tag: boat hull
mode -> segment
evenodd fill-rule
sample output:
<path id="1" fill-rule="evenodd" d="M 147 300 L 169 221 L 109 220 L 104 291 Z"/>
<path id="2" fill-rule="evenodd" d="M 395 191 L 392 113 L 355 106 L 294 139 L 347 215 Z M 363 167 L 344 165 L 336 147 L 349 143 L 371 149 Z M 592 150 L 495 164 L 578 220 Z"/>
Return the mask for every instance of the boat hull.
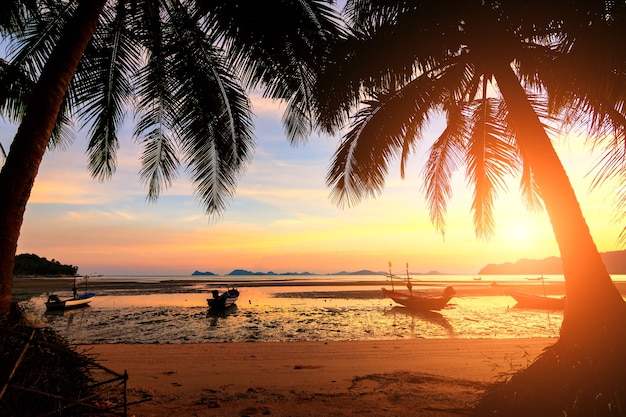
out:
<path id="1" fill-rule="evenodd" d="M 223 292 L 220 296 L 216 289 L 213 292 L 213 298 L 207 299 L 207 302 L 210 309 L 218 310 L 222 310 L 227 309 L 234 306 L 237 301 L 240 294 L 238 290 L 233 288 Z"/>
<path id="2" fill-rule="evenodd" d="M 565 297 L 560 298 L 518 293 L 514 292 L 508 292 L 507 294 L 516 300 L 517 304 L 513 307 L 520 308 L 550 310 L 564 310 L 565 306 Z"/>
<path id="3" fill-rule="evenodd" d="M 454 291 L 452 287 L 447 287 L 442 297 L 431 297 L 417 296 L 401 292 L 384 289 L 382 289 L 384 297 L 390 298 L 395 302 L 412 310 L 419 311 L 426 311 L 439 310 L 443 309 L 454 296 Z"/>
<path id="4" fill-rule="evenodd" d="M 49 296 L 48 300 L 45 304 L 47 310 L 61 310 L 76 309 L 81 308 L 88 307 L 94 296 L 93 294 L 86 294 L 88 295 L 81 296 L 77 298 L 73 298 L 62 300 L 57 297 L 53 295 Z"/>

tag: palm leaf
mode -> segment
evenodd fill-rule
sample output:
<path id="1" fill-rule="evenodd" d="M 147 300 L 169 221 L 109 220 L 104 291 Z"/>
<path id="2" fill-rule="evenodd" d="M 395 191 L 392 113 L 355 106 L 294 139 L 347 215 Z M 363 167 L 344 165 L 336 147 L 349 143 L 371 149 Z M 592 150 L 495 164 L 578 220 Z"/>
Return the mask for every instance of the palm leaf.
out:
<path id="1" fill-rule="evenodd" d="M 128 28 L 133 27 L 132 17 L 126 8 L 125 2 L 118 2 L 116 8 L 107 8 L 101 17 L 103 21 L 98 34 L 86 52 L 76 73 L 72 87 L 75 101 L 82 104 L 78 116 L 90 126 L 88 151 L 89 165 L 91 175 L 102 180 L 110 177 L 115 171 L 117 147 L 119 147 L 117 133 L 119 126 L 123 123 L 127 105 L 132 93 L 130 78 L 136 73 L 138 60 L 135 38 Z"/>
<path id="2" fill-rule="evenodd" d="M 477 101 L 474 105 L 467 108 L 470 113 L 468 117 L 471 121 L 472 130 L 468 141 L 467 160 L 467 179 L 474 187 L 473 207 L 475 232 L 478 237 L 489 238 L 494 234 L 495 224 L 493 214 L 493 208 L 496 192 L 506 190 L 505 177 L 514 173 L 519 165 L 519 161 L 516 147 L 507 140 L 506 127 L 498 117 L 498 102 L 494 99 L 485 98 Z"/>
<path id="3" fill-rule="evenodd" d="M 237 69 L 238 74 L 247 88 L 263 87 L 264 95 L 270 98 L 285 101 L 287 106 L 283 119 L 288 137 L 292 142 L 302 139 L 311 132 L 313 116 L 311 110 L 312 89 L 316 79 L 316 72 L 319 67 L 319 57 L 323 56 L 330 40 L 337 36 L 337 11 L 331 5 L 331 1 L 315 0 L 307 0 L 296 2 L 281 0 L 271 0 L 260 3 L 241 0 L 205 1 L 200 2 L 200 10 L 208 15 L 206 19 L 210 32 L 216 34 L 217 42 L 226 49 L 230 67 Z"/>
<path id="4" fill-rule="evenodd" d="M 428 158 L 424 168 L 424 191 L 430 215 L 430 219 L 435 228 L 445 236 L 446 224 L 445 217 L 447 210 L 447 205 L 452 195 L 451 179 L 453 174 L 463 162 L 466 145 L 467 129 L 467 120 L 460 108 L 449 106 L 447 113 L 447 126 L 431 146 L 428 154 Z"/>
<path id="5" fill-rule="evenodd" d="M 177 110 L 174 95 L 173 81 L 170 76 L 173 72 L 171 54 L 168 50 L 168 45 L 163 43 L 163 36 L 167 34 L 169 23 L 161 21 L 168 14 L 162 13 L 159 2 L 146 2 L 138 12 L 141 24 L 137 32 L 140 42 L 148 51 L 145 64 L 138 72 L 135 85 L 138 98 L 136 109 L 138 121 L 133 135 L 142 144 L 140 179 L 148 188 L 148 201 L 156 201 L 164 188 L 170 187 L 180 165 L 177 143 L 172 130 L 174 126 L 174 115 Z"/>
<path id="6" fill-rule="evenodd" d="M 346 135 L 341 145 L 335 154 L 331 169 L 327 176 L 327 184 L 332 188 L 331 197 L 337 204 L 350 206 L 359 202 L 364 198 L 378 195 L 382 190 L 389 163 L 399 155 L 404 162 L 415 138 L 421 138 L 422 130 L 428 121 L 428 115 L 434 106 L 438 105 L 435 89 L 437 85 L 430 77 L 423 75 L 394 92 L 380 93 L 375 100 L 366 101 L 364 108 L 359 111 L 350 131 Z"/>
<path id="7" fill-rule="evenodd" d="M 207 214 L 219 213 L 226 207 L 227 201 L 233 194 L 243 165 L 248 161 L 253 148 L 250 104 L 243 89 L 237 84 L 235 75 L 229 71 L 226 61 L 221 59 L 199 25 L 199 16 L 185 8 L 173 6 L 169 11 L 170 18 L 168 29 L 173 35 L 166 37 L 171 67 L 171 84 L 177 86 L 172 95 L 174 101 L 175 111 L 172 127 L 178 136 L 188 169 L 198 197 L 206 208 Z"/>

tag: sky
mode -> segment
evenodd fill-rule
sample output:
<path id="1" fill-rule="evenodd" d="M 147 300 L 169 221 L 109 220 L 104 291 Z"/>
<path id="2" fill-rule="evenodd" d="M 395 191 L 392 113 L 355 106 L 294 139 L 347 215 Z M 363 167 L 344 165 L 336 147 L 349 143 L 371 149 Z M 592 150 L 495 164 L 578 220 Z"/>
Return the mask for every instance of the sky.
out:
<path id="1" fill-rule="evenodd" d="M 393 273 L 402 274 L 407 263 L 411 272 L 420 273 L 476 274 L 486 264 L 560 256 L 546 212 L 529 213 L 521 201 L 518 178 L 511 178 L 507 192 L 500 192 L 495 205 L 496 233 L 489 241 L 478 240 L 474 233 L 471 209 L 472 190 L 465 182 L 463 170 L 454 175 L 454 194 L 449 204 L 445 238 L 431 225 L 422 187 L 423 156 L 430 145 L 426 139 L 411 159 L 403 180 L 398 164 L 391 166 L 383 194 L 348 208 L 340 208 L 331 201 L 325 176 L 340 138 L 312 136 L 306 143 L 293 147 L 286 138 L 281 123 L 282 107 L 253 94 L 256 146 L 252 160 L 243 174 L 234 197 L 222 215 L 215 220 L 206 216 L 184 172 L 180 173 L 172 187 L 164 191 L 156 203 L 147 203 L 146 190 L 138 176 L 140 148 L 132 139 L 132 123 L 120 133 L 117 171 L 111 180 L 104 182 L 91 179 L 87 167 L 85 131 L 76 130 L 74 142 L 68 149 L 46 152 L 27 208 L 16 253 L 32 253 L 79 267 L 79 274 L 128 275 L 188 275 L 196 270 L 225 275 L 235 269 L 265 272 L 308 272 L 321 274 L 361 270 L 386 271 L 391 261 Z M 589 172 L 598 156 L 582 146 L 584 137 L 573 136 L 557 139 L 557 149 L 573 184 L 599 251 L 620 250 L 617 238 L 623 226 L 615 222 L 612 201 L 614 191 L 610 184 L 590 192 Z M 0 120 L 0 142 L 8 150 L 16 128 Z M 429 137 L 433 139 L 441 126 L 433 123 Z"/>

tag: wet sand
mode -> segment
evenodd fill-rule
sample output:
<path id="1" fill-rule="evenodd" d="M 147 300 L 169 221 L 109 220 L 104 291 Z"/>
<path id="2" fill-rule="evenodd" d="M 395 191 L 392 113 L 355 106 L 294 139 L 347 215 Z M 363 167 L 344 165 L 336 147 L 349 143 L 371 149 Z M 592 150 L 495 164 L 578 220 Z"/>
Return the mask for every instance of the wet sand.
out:
<path id="1" fill-rule="evenodd" d="M 314 296 L 329 298 L 335 297 L 370 298 L 382 297 L 380 287 L 389 287 L 390 283 L 382 275 L 380 280 L 359 281 L 348 278 L 334 281 L 308 281 L 284 279 L 278 280 L 248 281 L 237 281 L 237 288 L 256 287 L 300 287 L 300 291 L 291 295 L 296 296 Z M 458 296 L 478 296 L 501 295 L 506 290 L 520 291 L 535 294 L 562 295 L 565 291 L 565 286 L 563 282 L 546 282 L 543 286 L 541 282 L 507 283 L 499 283 L 492 281 L 487 276 L 480 281 L 470 282 L 452 282 Z M 210 279 L 204 280 L 164 279 L 160 281 L 141 282 L 130 278 L 126 281 L 106 281 L 106 277 L 88 281 L 88 290 L 97 292 L 118 290 L 157 293 L 179 292 L 198 292 L 197 287 L 202 284 L 213 283 Z M 14 278 L 13 283 L 13 294 L 20 299 L 24 299 L 42 294 L 68 289 L 71 284 L 71 278 Z M 439 285 L 443 288 L 447 284 L 427 282 L 413 282 L 413 288 L 419 292 L 421 286 L 428 286 Z M 626 282 L 615 282 L 616 285 L 622 294 L 626 294 Z M 343 290 L 340 287 L 354 287 L 355 286 L 368 288 L 359 291 Z M 315 287 L 335 287 L 333 291 L 319 292 Z M 223 287 L 229 284 L 220 283 L 215 286 Z M 308 293 L 301 289 L 307 287 L 311 289 Z M 397 284 L 397 288 L 404 289 L 402 284 Z M 283 293 L 290 294 L 286 289 Z"/>

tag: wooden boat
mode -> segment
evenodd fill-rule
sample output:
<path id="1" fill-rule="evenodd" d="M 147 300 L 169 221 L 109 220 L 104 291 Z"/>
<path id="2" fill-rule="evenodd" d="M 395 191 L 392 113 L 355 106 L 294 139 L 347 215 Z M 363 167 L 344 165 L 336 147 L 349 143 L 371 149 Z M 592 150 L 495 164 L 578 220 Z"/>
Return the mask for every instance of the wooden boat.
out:
<path id="1" fill-rule="evenodd" d="M 233 288 L 227 290 L 220 294 L 218 290 L 213 290 L 212 293 L 213 298 L 206 299 L 210 309 L 221 310 L 229 308 L 234 306 L 240 294 L 238 290 Z"/>
<path id="2" fill-rule="evenodd" d="M 391 298 L 395 302 L 415 311 L 422 311 L 439 310 L 445 307 L 450 300 L 455 294 L 455 290 L 450 286 L 446 287 L 442 296 L 438 297 L 426 296 L 422 294 L 414 294 L 412 289 L 413 287 L 408 270 L 408 262 L 406 265 L 406 286 L 409 292 L 400 291 L 396 291 L 394 287 L 394 278 L 399 278 L 391 273 L 391 262 L 389 262 L 389 273 L 387 276 L 391 279 L 392 291 L 382 287 L 383 297 Z"/>
<path id="3" fill-rule="evenodd" d="M 514 306 L 517 308 L 542 309 L 543 310 L 563 310 L 565 307 L 565 297 L 552 297 L 537 295 L 520 293 L 512 291 L 508 291 L 507 294 L 516 300 L 517 304 Z"/>
<path id="4" fill-rule="evenodd" d="M 45 303 L 47 311 L 55 311 L 87 307 L 96 294 L 91 292 L 87 292 L 79 295 L 76 284 L 76 280 L 74 278 L 74 283 L 72 288 L 73 294 L 72 298 L 61 299 L 57 294 L 49 294 L 48 299 Z"/>
<path id="5" fill-rule="evenodd" d="M 442 296 L 438 297 L 425 296 L 420 294 L 414 294 L 411 292 L 403 292 L 382 288 L 383 296 L 390 298 L 397 303 L 415 311 L 423 311 L 440 310 L 444 308 L 455 294 L 455 290 L 450 286 L 446 287 Z"/>
<path id="6" fill-rule="evenodd" d="M 49 295 L 48 299 L 45 303 L 47 310 L 63 310 L 87 307 L 92 300 L 96 293 L 86 293 L 79 296 L 61 300 L 57 295 L 53 294 Z"/>
<path id="7" fill-rule="evenodd" d="M 545 286 L 545 279 L 542 274 L 541 276 L 534 278 L 525 278 L 528 280 L 537 281 L 541 281 L 543 290 L 543 296 L 539 295 L 521 293 L 514 291 L 507 291 L 508 295 L 515 299 L 517 303 L 514 307 L 519 308 L 550 310 L 564 310 L 565 306 L 565 297 L 548 297 Z"/>

